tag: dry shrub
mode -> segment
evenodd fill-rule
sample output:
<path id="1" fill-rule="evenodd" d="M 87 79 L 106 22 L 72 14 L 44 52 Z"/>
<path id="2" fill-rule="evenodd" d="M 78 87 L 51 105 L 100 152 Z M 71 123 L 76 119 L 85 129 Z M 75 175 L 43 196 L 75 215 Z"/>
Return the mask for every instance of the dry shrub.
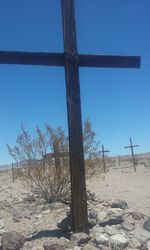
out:
<path id="1" fill-rule="evenodd" d="M 54 128 L 47 124 L 46 124 L 44 132 L 37 128 L 36 129 L 34 137 L 30 135 L 28 131 L 22 126 L 21 129 L 21 134 L 17 136 L 16 145 L 11 148 L 8 144 L 8 149 L 10 154 L 16 162 L 23 175 L 22 180 L 29 185 L 27 186 L 32 188 L 30 190 L 35 192 L 42 197 L 48 202 L 51 202 L 66 199 L 70 196 L 70 185 L 69 162 L 69 145 L 68 138 L 65 133 L 62 127 Z M 83 137 L 83 141 L 85 160 L 85 164 L 87 176 L 92 176 L 97 168 L 96 166 L 97 164 L 99 169 L 97 153 L 97 148 L 98 144 L 95 140 L 95 134 L 92 129 L 91 124 L 89 119 L 87 119 L 84 124 Z"/>
<path id="2" fill-rule="evenodd" d="M 85 161 L 86 169 L 86 177 L 89 179 L 93 177 L 94 176 L 101 176 L 104 172 L 104 168 L 103 161 L 102 157 L 98 156 L 97 157 L 90 159 L 89 159 Z M 109 171 L 112 166 L 113 162 L 112 164 L 111 158 L 106 157 L 105 159 L 106 165 L 106 174 Z"/>
<path id="3" fill-rule="evenodd" d="M 60 165 L 58 169 L 53 165 L 47 165 L 45 166 L 41 163 L 37 163 L 39 164 L 32 165 L 26 167 L 24 173 L 24 181 L 27 182 L 30 187 L 32 187 L 32 191 L 38 195 L 45 199 L 44 200 L 48 202 L 52 202 L 64 199 L 70 195 L 70 183 L 69 172 L 69 168 L 61 166 Z"/>
<path id="4" fill-rule="evenodd" d="M 50 202 L 56 201 L 64 199 L 70 195 L 70 189 L 69 166 L 69 158 L 65 156 L 61 157 L 62 151 L 67 156 L 68 144 L 68 139 L 65 134 L 64 130 L 60 127 L 55 129 L 48 125 L 47 125 L 44 133 L 38 127 L 36 130 L 35 137 L 32 139 L 27 130 L 22 126 L 22 130 L 16 141 L 17 145 L 12 148 L 8 145 L 8 149 L 11 156 L 16 160 L 17 164 L 21 170 L 22 176 L 22 181 L 27 184 L 30 189 L 39 196 L 45 199 L 45 201 Z"/>

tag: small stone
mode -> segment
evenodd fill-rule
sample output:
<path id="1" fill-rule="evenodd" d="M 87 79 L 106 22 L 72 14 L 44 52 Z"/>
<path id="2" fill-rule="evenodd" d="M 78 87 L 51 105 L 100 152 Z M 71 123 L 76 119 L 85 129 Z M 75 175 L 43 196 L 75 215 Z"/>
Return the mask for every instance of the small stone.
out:
<path id="1" fill-rule="evenodd" d="M 109 207 L 111 205 L 109 203 L 105 202 L 104 202 L 101 204 L 105 207 Z"/>
<path id="2" fill-rule="evenodd" d="M 89 244 L 86 244 L 83 248 L 83 250 L 97 250 L 99 249 Z"/>
<path id="3" fill-rule="evenodd" d="M 94 210 L 96 209 L 91 209 L 89 212 L 89 219 L 95 219 L 97 222 L 98 218 L 98 211 Z"/>
<path id="4" fill-rule="evenodd" d="M 5 226 L 3 220 L 0 220 L 0 236 L 2 236 L 6 231 L 5 230 Z"/>
<path id="5" fill-rule="evenodd" d="M 98 224 L 96 225 L 91 229 L 90 228 L 90 232 L 92 236 L 96 236 L 97 234 L 101 234 L 105 232 L 103 227 L 100 227 Z"/>
<path id="6" fill-rule="evenodd" d="M 136 238 L 132 238 L 131 243 L 132 248 L 133 248 L 140 249 L 138 248 L 142 245 L 141 244 Z"/>
<path id="7" fill-rule="evenodd" d="M 119 208 L 110 208 L 109 210 L 108 208 L 107 217 L 109 217 L 110 219 L 113 218 L 122 218 L 123 214 L 123 210 Z"/>
<path id="8" fill-rule="evenodd" d="M 128 209 L 128 205 L 126 201 L 117 199 L 117 200 L 112 201 L 111 206 L 113 208 L 119 208 L 123 210 Z"/>
<path id="9" fill-rule="evenodd" d="M 90 201 L 95 201 L 96 199 L 96 194 L 91 192 L 92 191 L 87 190 L 87 199 Z"/>
<path id="10" fill-rule="evenodd" d="M 117 229 L 114 228 L 108 225 L 107 224 L 104 228 L 105 233 L 106 233 L 111 236 L 117 234 L 118 234 L 118 233 Z"/>
<path id="11" fill-rule="evenodd" d="M 146 220 L 143 225 L 143 228 L 149 232 L 150 232 L 150 218 Z"/>
<path id="12" fill-rule="evenodd" d="M 104 212 L 98 212 L 98 218 L 97 218 L 99 223 L 103 222 L 105 219 L 107 214 L 105 213 L 107 212 L 102 211 Z"/>
<path id="13" fill-rule="evenodd" d="M 5 228 L 3 227 L 5 226 L 3 220 L 0 220 L 0 230 Z"/>
<path id="14" fill-rule="evenodd" d="M 108 209 L 105 219 L 103 221 L 99 222 L 100 226 L 112 225 L 116 225 L 122 223 L 124 221 L 123 218 L 123 210 L 119 208 L 111 208 L 109 209 Z"/>
<path id="15" fill-rule="evenodd" d="M 150 239 L 150 233 L 145 230 L 142 229 L 142 228 L 138 226 L 138 228 L 137 226 L 135 230 L 134 231 L 134 238 L 136 238 L 140 243 L 144 243 Z"/>
<path id="16" fill-rule="evenodd" d="M 56 239 L 58 238 L 50 240 L 45 241 L 43 246 L 44 250 L 65 250 L 66 248 L 66 243 L 65 239 Z"/>
<path id="17" fill-rule="evenodd" d="M 124 249 L 128 246 L 128 242 L 127 238 L 125 238 L 122 234 L 119 234 L 111 236 L 111 243 L 112 249 L 116 250 L 120 250 Z"/>
<path id="18" fill-rule="evenodd" d="M 141 213 L 137 212 L 133 212 L 132 214 L 132 218 L 136 220 L 139 220 L 144 219 L 144 215 Z"/>
<path id="19" fill-rule="evenodd" d="M 7 208 L 13 207 L 12 206 L 11 202 L 7 201 L 8 200 L 4 200 L 2 201 L 1 202 L 0 207 L 3 211 L 4 210 Z"/>
<path id="20" fill-rule="evenodd" d="M 93 227 L 94 226 L 98 223 L 97 222 L 95 219 L 88 219 L 88 223 L 89 227 Z"/>
<path id="21" fill-rule="evenodd" d="M 122 224 L 122 228 L 127 231 L 131 231 L 135 229 L 135 226 L 129 222 L 128 221 L 124 221 Z"/>
<path id="22" fill-rule="evenodd" d="M 94 241 L 97 247 L 100 245 L 109 246 L 109 240 L 107 235 L 105 234 L 98 234 L 95 238 L 95 240 Z"/>
<path id="23" fill-rule="evenodd" d="M 76 246 L 72 249 L 75 250 L 81 250 L 81 247 L 77 246 Z"/>
<path id="24" fill-rule="evenodd" d="M 14 208 L 12 210 L 12 217 L 14 222 L 19 222 L 21 220 L 22 216 L 21 212 L 17 209 L 15 208 Z"/>
<path id="25" fill-rule="evenodd" d="M 150 240 L 148 241 L 147 242 L 147 249 L 150 250 Z"/>
<path id="26" fill-rule="evenodd" d="M 83 246 L 83 245 L 87 244 L 90 239 L 90 236 L 85 233 L 73 233 L 70 240 L 74 242 L 75 244 L 79 246 Z"/>
<path id="27" fill-rule="evenodd" d="M 7 233 L 5 233 L 2 237 L 1 241 L 2 249 L 5 250 L 20 250 L 20 248 L 24 245 L 25 239 L 25 237 L 19 233 L 15 231 L 11 231 Z"/>
<path id="28" fill-rule="evenodd" d="M 5 235 L 3 234 L 7 232 L 6 231 L 5 229 L 0 229 L 0 236 L 1 236 Z"/>

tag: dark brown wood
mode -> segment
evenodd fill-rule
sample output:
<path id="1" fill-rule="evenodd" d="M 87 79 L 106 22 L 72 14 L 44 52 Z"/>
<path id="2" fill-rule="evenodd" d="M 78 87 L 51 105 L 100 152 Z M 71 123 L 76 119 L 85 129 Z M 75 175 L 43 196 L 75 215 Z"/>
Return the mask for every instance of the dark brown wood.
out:
<path id="1" fill-rule="evenodd" d="M 65 58 L 64 53 L 48 53 L 36 52 L 6 51 L 0 51 L 0 64 L 20 64 L 24 65 L 55 66 L 64 66 L 65 64 Z M 78 65 L 81 67 L 102 67 L 123 68 L 139 68 L 140 66 L 140 57 L 138 56 L 121 56 L 99 55 L 85 55 L 79 54 L 78 59 Z"/>
<path id="2" fill-rule="evenodd" d="M 71 183 L 72 193 L 72 207 L 73 229 L 74 232 L 87 231 L 87 206 L 86 197 L 85 174 L 82 131 L 81 114 L 80 92 L 79 79 L 79 67 L 93 67 L 136 68 L 140 68 L 140 57 L 136 56 L 125 56 L 85 55 L 78 55 L 77 50 L 76 34 L 75 21 L 74 4 L 74 0 L 61 0 L 62 6 L 63 25 L 64 41 L 64 53 L 25 52 L 5 51 L 0 51 L 0 64 L 14 64 L 48 66 L 65 66 L 66 80 L 67 103 L 68 113 L 69 142 L 70 154 Z"/>
<path id="3" fill-rule="evenodd" d="M 69 152 L 57 152 L 57 156 L 61 158 L 65 157 L 69 157 Z M 43 159 L 51 159 L 55 157 L 54 153 L 48 153 L 44 155 L 43 154 Z"/>
<path id="4" fill-rule="evenodd" d="M 123 148 L 130 148 L 131 150 L 132 160 L 133 162 L 134 172 L 136 172 L 136 165 L 135 161 L 134 152 L 133 148 L 135 147 L 139 147 L 139 145 L 134 145 L 132 144 L 132 140 L 130 137 L 130 146 L 126 146 Z"/>
<path id="5" fill-rule="evenodd" d="M 84 154 L 83 152 L 83 140 L 82 131 L 81 112 L 80 92 L 79 79 L 79 66 L 78 64 L 79 60 L 77 50 L 76 33 L 75 20 L 74 5 L 74 1 L 66 0 L 62 0 L 62 6 L 63 28 L 64 41 L 65 59 L 65 71 L 66 81 L 67 103 L 68 118 L 69 140 L 70 161 L 71 183 L 72 205 L 72 218 L 73 228 L 74 232 L 88 232 L 87 203 L 86 193 L 85 176 Z"/>
<path id="6" fill-rule="evenodd" d="M 62 53 L 50 53 L 34 52 L 30 52 L 4 51 L 0 51 L 0 64 L 13 64 L 32 65 L 36 65 L 43 66 L 41 65 L 48 66 L 64 66 L 64 54 Z"/>
<path id="7" fill-rule="evenodd" d="M 110 152 L 109 150 L 105 150 L 104 147 L 104 145 L 102 145 L 102 150 L 98 152 L 101 153 L 102 153 L 103 160 L 103 164 L 104 174 L 106 171 L 106 164 L 105 157 L 105 153 Z"/>
<path id="8" fill-rule="evenodd" d="M 83 54 L 79 55 L 79 66 L 82 67 L 98 67 L 123 68 L 139 68 L 140 66 L 140 57 L 138 56 L 122 56 L 98 55 L 81 55 Z"/>

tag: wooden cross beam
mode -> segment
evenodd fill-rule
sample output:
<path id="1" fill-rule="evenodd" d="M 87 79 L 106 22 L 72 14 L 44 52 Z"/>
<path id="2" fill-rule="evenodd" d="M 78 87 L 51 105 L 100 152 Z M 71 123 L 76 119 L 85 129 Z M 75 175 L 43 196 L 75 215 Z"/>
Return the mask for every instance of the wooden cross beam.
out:
<path id="1" fill-rule="evenodd" d="M 43 159 L 50 159 L 55 158 L 55 153 L 48 153 L 44 155 L 43 154 Z M 61 158 L 65 157 L 69 157 L 69 152 L 59 152 L 58 151 L 57 156 Z"/>
<path id="2" fill-rule="evenodd" d="M 101 153 L 102 153 L 103 160 L 103 164 L 104 174 L 106 171 L 106 164 L 105 157 L 105 153 L 110 152 L 109 150 L 105 150 L 104 147 L 104 145 L 102 145 L 102 150 L 98 152 Z"/>
<path id="3" fill-rule="evenodd" d="M 139 145 L 134 145 L 132 144 L 132 140 L 130 137 L 130 145 L 129 146 L 125 146 L 125 148 L 130 148 L 131 150 L 132 158 L 134 170 L 135 173 L 136 171 L 136 166 L 135 161 L 134 152 L 133 148 L 135 147 L 139 147 Z"/>
<path id="4" fill-rule="evenodd" d="M 83 148 L 83 139 L 82 132 L 81 111 L 80 94 L 79 77 L 79 67 L 103 67 L 126 68 L 140 68 L 140 56 L 128 56 L 96 55 L 86 55 L 78 54 L 77 50 L 76 31 L 75 17 L 74 4 L 74 0 L 61 0 L 62 10 L 63 33 L 64 39 L 64 53 L 58 53 L 20 52 L 0 51 L 0 64 L 16 64 L 48 66 L 64 66 L 65 68 L 67 101 L 68 119 L 69 141 L 70 161 L 71 183 L 72 205 L 72 210 L 73 232 L 88 231 L 87 206 L 86 196 L 85 175 L 84 157 Z"/>
<path id="5" fill-rule="evenodd" d="M 55 167 L 58 169 L 59 169 L 60 163 L 60 158 L 63 158 L 63 161 L 65 157 L 69 158 L 69 152 L 60 152 L 54 151 L 54 153 L 48 153 L 42 156 L 42 160 L 48 160 L 48 161 L 52 159 L 54 159 L 55 163 Z"/>

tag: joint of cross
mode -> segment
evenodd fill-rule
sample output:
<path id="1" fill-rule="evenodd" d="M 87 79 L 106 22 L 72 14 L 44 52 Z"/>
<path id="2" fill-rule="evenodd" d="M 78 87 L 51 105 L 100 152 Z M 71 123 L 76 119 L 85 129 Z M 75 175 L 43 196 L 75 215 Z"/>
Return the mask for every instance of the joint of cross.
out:
<path id="1" fill-rule="evenodd" d="M 76 51 L 72 51 L 70 52 L 65 52 L 65 62 L 70 64 L 77 65 L 78 65 L 79 61 L 78 53 Z"/>

